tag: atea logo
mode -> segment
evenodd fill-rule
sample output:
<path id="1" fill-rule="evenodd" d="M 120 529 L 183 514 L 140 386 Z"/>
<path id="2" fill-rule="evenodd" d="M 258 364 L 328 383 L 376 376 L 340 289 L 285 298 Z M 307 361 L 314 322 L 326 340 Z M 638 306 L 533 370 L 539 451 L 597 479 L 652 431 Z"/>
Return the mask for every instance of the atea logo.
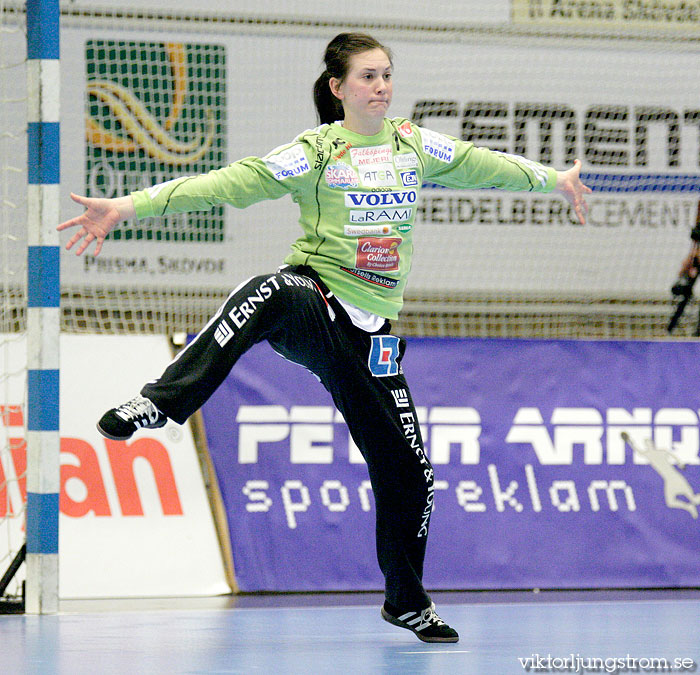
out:
<path id="1" fill-rule="evenodd" d="M 399 337 L 388 335 L 381 335 L 379 336 L 371 336 L 372 343 L 368 361 L 368 365 L 371 372 L 375 377 L 381 377 L 394 376 L 399 374 L 399 366 L 398 362 L 399 352 Z"/>
<path id="2" fill-rule="evenodd" d="M 414 190 L 406 190 L 404 191 L 374 193 L 366 193 L 350 192 L 345 195 L 345 206 L 350 208 L 357 207 L 369 207 L 398 205 L 415 203 L 417 199 L 417 192 Z"/>

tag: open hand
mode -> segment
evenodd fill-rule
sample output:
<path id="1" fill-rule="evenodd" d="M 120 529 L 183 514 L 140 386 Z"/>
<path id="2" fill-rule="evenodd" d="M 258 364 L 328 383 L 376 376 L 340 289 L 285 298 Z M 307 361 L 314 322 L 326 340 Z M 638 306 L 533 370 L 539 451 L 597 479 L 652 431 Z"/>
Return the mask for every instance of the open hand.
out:
<path id="1" fill-rule="evenodd" d="M 577 217 L 581 225 L 585 225 L 588 208 L 584 195 L 592 192 L 592 190 L 581 182 L 580 177 L 581 164 L 580 160 L 576 159 L 573 167 L 565 171 L 558 171 L 555 191 L 559 193 L 573 206 Z"/>
<path id="2" fill-rule="evenodd" d="M 71 199 L 86 208 L 84 213 L 57 226 L 57 230 L 61 231 L 73 227 L 80 227 L 65 246 L 68 251 L 77 243 L 83 240 L 75 251 L 77 255 L 81 255 L 93 241 L 97 241 L 93 255 L 99 255 L 105 239 L 110 231 L 122 220 L 134 216 L 133 203 L 130 196 L 112 199 L 106 198 L 93 198 L 77 195 L 71 192 Z"/>

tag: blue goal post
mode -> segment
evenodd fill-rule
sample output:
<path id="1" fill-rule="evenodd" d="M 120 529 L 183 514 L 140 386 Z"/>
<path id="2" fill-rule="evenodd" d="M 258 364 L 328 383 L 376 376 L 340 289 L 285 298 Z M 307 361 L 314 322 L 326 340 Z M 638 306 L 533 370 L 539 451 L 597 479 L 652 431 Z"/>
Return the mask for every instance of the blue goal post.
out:
<path id="1" fill-rule="evenodd" d="M 27 87 L 28 91 L 27 160 L 27 234 L 27 436 L 26 581 L 25 611 L 34 615 L 58 612 L 58 537 L 60 481 L 59 390 L 60 277 L 58 224 L 60 170 L 59 119 L 60 61 L 59 0 L 27 0 Z"/>

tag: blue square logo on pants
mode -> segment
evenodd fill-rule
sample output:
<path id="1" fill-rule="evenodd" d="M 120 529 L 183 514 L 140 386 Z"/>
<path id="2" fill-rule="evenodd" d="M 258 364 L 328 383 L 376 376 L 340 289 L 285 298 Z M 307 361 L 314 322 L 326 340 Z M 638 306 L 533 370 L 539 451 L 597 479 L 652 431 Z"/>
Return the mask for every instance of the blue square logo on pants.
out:
<path id="1" fill-rule="evenodd" d="M 377 377 L 395 376 L 399 374 L 399 366 L 398 362 L 399 352 L 399 337 L 388 335 L 381 335 L 379 336 L 371 336 L 372 343 L 368 361 L 369 368 L 372 374 Z"/>

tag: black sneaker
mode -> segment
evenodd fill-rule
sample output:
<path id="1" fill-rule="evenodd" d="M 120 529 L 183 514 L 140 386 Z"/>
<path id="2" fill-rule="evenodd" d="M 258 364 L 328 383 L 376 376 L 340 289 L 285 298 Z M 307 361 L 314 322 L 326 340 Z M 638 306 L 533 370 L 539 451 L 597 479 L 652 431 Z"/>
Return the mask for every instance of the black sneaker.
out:
<path id="1" fill-rule="evenodd" d="M 97 424 L 98 431 L 107 438 L 120 441 L 127 440 L 139 429 L 143 428 L 154 429 L 164 427 L 168 419 L 148 398 L 139 395 L 128 402 L 110 410 L 104 414 Z"/>
<path id="2" fill-rule="evenodd" d="M 436 614 L 434 604 L 423 610 L 417 612 L 411 611 L 400 614 L 396 610 L 385 603 L 381 610 L 381 615 L 383 619 L 392 624 L 413 631 L 421 641 L 435 643 L 454 643 L 459 641 L 459 634 L 448 625 Z M 396 612 L 397 616 L 392 613 Z"/>

